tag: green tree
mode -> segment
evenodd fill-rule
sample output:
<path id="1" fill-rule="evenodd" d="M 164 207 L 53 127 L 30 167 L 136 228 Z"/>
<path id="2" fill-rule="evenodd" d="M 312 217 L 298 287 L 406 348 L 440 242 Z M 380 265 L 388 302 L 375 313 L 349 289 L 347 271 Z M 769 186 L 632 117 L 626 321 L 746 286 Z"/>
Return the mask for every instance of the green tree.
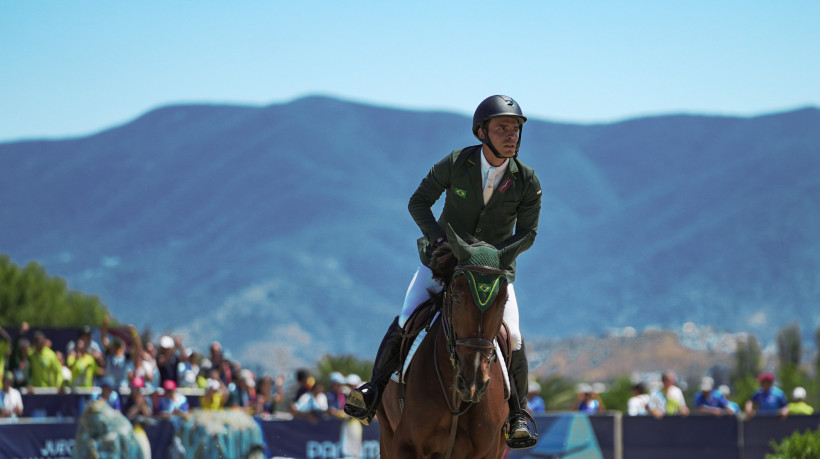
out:
<path id="1" fill-rule="evenodd" d="M 545 402 L 546 411 L 572 410 L 577 397 L 575 383 L 559 375 L 555 374 L 538 381 L 541 386 L 541 395 Z"/>
<path id="2" fill-rule="evenodd" d="M 7 325 L 18 325 L 25 321 L 36 327 L 76 327 L 84 325 L 99 325 L 108 313 L 107 309 L 98 297 L 75 291 L 68 290 L 65 279 L 49 276 L 41 265 L 35 262 L 30 262 L 21 269 L 6 254 L 0 254 L 0 323 Z"/>
<path id="3" fill-rule="evenodd" d="M 372 372 L 373 364 L 371 361 L 359 359 L 351 355 L 341 355 L 337 356 L 329 355 L 324 355 L 317 364 L 317 370 L 316 379 L 326 384 L 329 382 L 329 374 L 335 371 L 340 372 L 346 376 L 354 373 L 358 375 L 365 381 L 369 379 Z"/>
<path id="4" fill-rule="evenodd" d="M 785 327 L 778 333 L 777 340 L 778 366 L 778 378 L 780 386 L 789 396 L 795 387 L 800 386 L 810 389 L 809 385 L 811 381 L 807 374 L 801 367 L 802 345 L 799 324 L 796 323 Z"/>
<path id="5" fill-rule="evenodd" d="M 761 371 L 761 350 L 755 335 L 749 334 L 745 340 L 739 340 L 737 344 L 737 349 L 735 355 L 735 366 L 730 375 L 731 384 L 734 388 L 732 399 L 736 401 L 742 406 L 758 388 L 756 377 Z"/>
<path id="6" fill-rule="evenodd" d="M 801 361 L 802 345 L 799 324 L 795 323 L 782 328 L 777 337 L 777 347 L 779 366 L 792 365 L 795 367 L 799 367 Z"/>

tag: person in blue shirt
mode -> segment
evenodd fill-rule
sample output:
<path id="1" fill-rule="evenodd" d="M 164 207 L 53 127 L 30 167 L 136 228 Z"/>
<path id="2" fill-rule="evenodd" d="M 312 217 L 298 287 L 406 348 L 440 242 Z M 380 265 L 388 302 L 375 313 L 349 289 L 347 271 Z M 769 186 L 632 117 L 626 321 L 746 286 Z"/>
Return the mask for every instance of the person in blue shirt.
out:
<path id="1" fill-rule="evenodd" d="M 731 394 L 731 389 L 726 385 L 722 385 L 717 388 L 724 396 L 727 400 L 727 406 L 732 412 L 735 416 L 739 415 L 741 412 L 740 406 L 735 402 L 730 399 L 729 398 Z"/>
<path id="2" fill-rule="evenodd" d="M 92 401 L 103 399 L 112 409 L 121 410 L 121 403 L 119 393 L 114 388 L 114 382 L 113 378 L 107 376 L 100 379 L 98 383 L 101 390 L 100 392 L 94 392 L 89 399 Z"/>
<path id="3" fill-rule="evenodd" d="M 605 412 L 605 407 L 599 396 L 598 392 L 593 390 L 592 386 L 584 383 L 579 385 L 578 401 L 576 405 L 577 411 L 583 412 L 587 414 L 595 414 Z"/>
<path id="4" fill-rule="evenodd" d="M 714 379 L 708 376 L 701 379 L 700 391 L 695 394 L 694 399 L 695 410 L 700 413 L 712 414 L 718 416 L 726 414 L 733 415 L 735 414 L 728 405 L 728 401 L 721 391 L 714 389 Z"/>
<path id="5" fill-rule="evenodd" d="M 785 418 L 788 414 L 787 400 L 784 391 L 774 385 L 775 377 L 771 372 L 764 372 L 757 377 L 760 387 L 745 404 L 745 411 L 747 416 L 751 417 L 757 414 L 762 415 L 779 415 Z"/>

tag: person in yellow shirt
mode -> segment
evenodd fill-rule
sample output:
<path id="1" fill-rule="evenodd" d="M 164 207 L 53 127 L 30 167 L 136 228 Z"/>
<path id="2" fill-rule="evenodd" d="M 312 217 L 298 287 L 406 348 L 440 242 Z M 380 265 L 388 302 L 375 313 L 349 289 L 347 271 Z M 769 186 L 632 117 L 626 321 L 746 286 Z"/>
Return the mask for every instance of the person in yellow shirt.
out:
<path id="1" fill-rule="evenodd" d="M 218 379 L 208 379 L 207 382 L 206 393 L 200 397 L 200 407 L 204 410 L 219 410 L 223 408 L 228 396 L 228 388 Z"/>
<path id="2" fill-rule="evenodd" d="M 33 334 L 34 350 L 28 355 L 27 379 L 29 387 L 51 387 L 58 388 L 62 386 L 63 379 L 62 374 L 62 366 L 56 354 L 48 345 L 45 335 L 42 332 L 38 331 Z"/>
<path id="3" fill-rule="evenodd" d="M 805 388 L 801 387 L 796 387 L 793 392 L 793 401 L 787 405 L 789 415 L 812 415 L 814 412 L 814 408 L 805 402 L 806 394 Z"/>
<path id="4" fill-rule="evenodd" d="M 66 365 L 71 371 L 72 380 L 70 385 L 73 387 L 93 387 L 94 378 L 98 373 L 100 368 L 97 361 L 94 356 L 87 352 L 86 342 L 82 340 L 78 340 L 73 351 L 69 355 L 66 360 Z"/>

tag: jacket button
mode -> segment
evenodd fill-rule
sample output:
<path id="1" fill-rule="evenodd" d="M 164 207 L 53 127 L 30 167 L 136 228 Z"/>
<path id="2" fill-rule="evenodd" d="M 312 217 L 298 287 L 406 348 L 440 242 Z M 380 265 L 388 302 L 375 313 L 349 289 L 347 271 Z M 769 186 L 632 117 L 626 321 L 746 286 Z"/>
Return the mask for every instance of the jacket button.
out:
<path id="1" fill-rule="evenodd" d="M 477 228 L 479 229 L 476 229 L 476 235 L 480 234 L 481 230 L 481 228 Z"/>

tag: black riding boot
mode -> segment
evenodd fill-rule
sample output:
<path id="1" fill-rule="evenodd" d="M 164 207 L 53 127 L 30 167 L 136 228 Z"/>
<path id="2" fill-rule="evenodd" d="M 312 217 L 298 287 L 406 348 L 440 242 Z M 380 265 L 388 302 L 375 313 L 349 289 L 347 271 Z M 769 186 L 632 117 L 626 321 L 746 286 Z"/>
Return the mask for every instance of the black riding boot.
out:
<path id="1" fill-rule="evenodd" d="M 396 317 L 388 329 L 379 347 L 374 363 L 372 375 L 370 380 L 351 392 L 344 407 L 345 413 L 360 420 L 364 425 L 369 425 L 375 414 L 381 400 L 382 393 L 392 374 L 398 365 L 402 335 L 402 329 L 398 324 L 398 317 Z"/>
<path id="2" fill-rule="evenodd" d="M 507 421 L 507 428 L 506 443 L 512 449 L 521 449 L 533 447 L 537 442 L 537 430 L 535 430 L 535 423 L 530 414 L 526 411 L 528 386 L 528 365 L 522 342 L 521 350 L 511 352 L 510 375 L 512 382 L 512 391 L 509 401 L 510 415 Z M 528 421 L 532 421 L 534 432 L 530 430 Z"/>

